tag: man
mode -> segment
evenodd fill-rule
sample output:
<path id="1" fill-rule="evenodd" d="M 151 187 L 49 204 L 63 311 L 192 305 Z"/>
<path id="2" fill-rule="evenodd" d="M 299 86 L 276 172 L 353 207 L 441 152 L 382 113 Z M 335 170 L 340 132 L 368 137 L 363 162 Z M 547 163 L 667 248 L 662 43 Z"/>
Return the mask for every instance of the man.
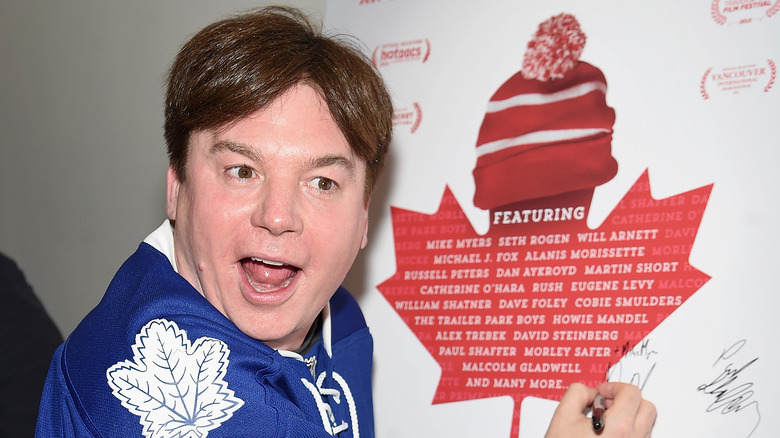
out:
<path id="1" fill-rule="evenodd" d="M 276 437 L 373 437 L 371 386 L 372 340 L 357 304 L 340 285 L 360 249 L 366 245 L 369 200 L 392 135 L 392 104 L 384 85 L 367 60 L 351 46 L 320 36 L 297 10 L 270 8 L 213 23 L 192 38 L 180 51 L 169 74 L 166 101 L 165 135 L 170 160 L 167 195 L 168 220 L 146 239 L 119 270 L 100 304 L 88 315 L 54 356 L 42 401 L 36 436 L 133 436 L 160 437 L 251 436 Z"/>

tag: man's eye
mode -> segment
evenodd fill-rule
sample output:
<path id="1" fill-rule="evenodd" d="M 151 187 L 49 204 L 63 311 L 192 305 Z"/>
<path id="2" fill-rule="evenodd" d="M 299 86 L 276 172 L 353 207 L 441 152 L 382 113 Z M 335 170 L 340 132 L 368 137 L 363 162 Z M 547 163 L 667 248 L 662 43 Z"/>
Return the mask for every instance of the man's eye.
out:
<path id="1" fill-rule="evenodd" d="M 254 170 L 247 166 L 237 166 L 229 169 L 229 174 L 234 177 L 242 179 L 246 179 L 254 177 Z"/>
<path id="2" fill-rule="evenodd" d="M 335 184 L 336 183 L 332 180 L 324 177 L 319 177 L 314 179 L 314 183 L 319 190 L 328 191 L 332 190 L 334 188 Z"/>

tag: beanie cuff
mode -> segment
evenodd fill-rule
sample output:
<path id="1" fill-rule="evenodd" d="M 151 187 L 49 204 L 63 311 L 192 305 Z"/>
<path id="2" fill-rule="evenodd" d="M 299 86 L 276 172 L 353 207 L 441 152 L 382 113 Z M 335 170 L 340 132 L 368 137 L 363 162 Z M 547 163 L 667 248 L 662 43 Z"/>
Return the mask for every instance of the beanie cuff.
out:
<path id="1" fill-rule="evenodd" d="M 617 163 L 611 154 L 611 133 L 591 139 L 565 143 L 549 144 L 519 152 L 499 161 L 488 164 L 480 157 L 473 172 L 476 188 L 473 205 L 483 209 L 490 209 L 520 201 L 556 195 L 566 192 L 593 188 L 612 179 L 617 174 Z"/>

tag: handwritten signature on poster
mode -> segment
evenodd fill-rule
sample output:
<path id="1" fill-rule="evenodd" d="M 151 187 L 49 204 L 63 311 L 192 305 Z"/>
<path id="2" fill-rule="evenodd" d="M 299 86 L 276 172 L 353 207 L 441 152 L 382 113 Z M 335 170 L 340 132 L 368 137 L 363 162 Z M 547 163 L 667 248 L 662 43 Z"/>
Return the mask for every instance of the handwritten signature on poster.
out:
<path id="1" fill-rule="evenodd" d="M 629 350 L 627 345 L 621 347 L 617 347 L 615 353 L 620 355 L 625 358 L 609 368 L 607 376 L 607 380 L 631 383 L 643 390 L 653 372 L 657 363 L 654 357 L 659 353 L 651 347 L 649 338 L 646 338 Z M 635 367 L 624 381 L 624 362 L 629 360 Z"/>
<path id="2" fill-rule="evenodd" d="M 739 412 L 748 408 L 756 409 L 757 419 L 753 428 L 747 436 L 751 436 L 758 427 L 761 420 L 758 401 L 754 397 L 753 382 L 749 381 L 745 370 L 758 361 L 758 357 L 738 362 L 737 355 L 748 342 L 743 339 L 724 349 L 711 367 L 721 371 L 712 381 L 699 385 L 698 390 L 706 395 L 713 396 L 711 403 L 705 411 L 710 412 L 719 411 L 723 415 Z"/>

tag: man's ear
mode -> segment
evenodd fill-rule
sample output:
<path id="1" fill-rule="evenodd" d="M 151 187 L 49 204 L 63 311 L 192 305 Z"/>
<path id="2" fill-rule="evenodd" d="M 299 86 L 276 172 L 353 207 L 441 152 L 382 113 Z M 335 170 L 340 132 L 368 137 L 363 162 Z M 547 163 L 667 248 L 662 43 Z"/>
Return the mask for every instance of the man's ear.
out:
<path id="1" fill-rule="evenodd" d="M 175 221 L 177 207 L 179 188 L 181 183 L 177 174 L 173 167 L 169 166 L 167 173 L 167 187 L 166 208 L 167 216 L 171 221 Z"/>
<path id="2" fill-rule="evenodd" d="M 364 221 L 365 223 L 360 248 L 361 249 L 365 248 L 368 242 L 368 224 L 369 220 L 368 219 L 369 215 L 370 199 L 364 202 L 364 211 L 365 217 Z"/>

